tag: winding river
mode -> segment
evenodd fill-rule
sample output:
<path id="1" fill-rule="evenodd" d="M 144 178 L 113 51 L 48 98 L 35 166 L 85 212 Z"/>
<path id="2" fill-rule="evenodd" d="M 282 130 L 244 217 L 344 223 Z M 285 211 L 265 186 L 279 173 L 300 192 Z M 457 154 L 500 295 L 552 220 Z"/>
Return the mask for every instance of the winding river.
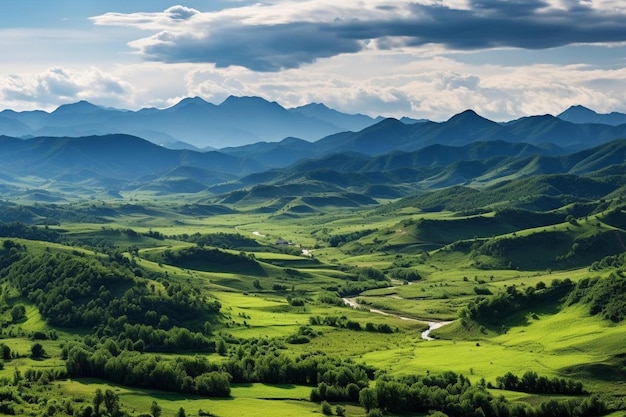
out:
<path id="1" fill-rule="evenodd" d="M 431 331 L 442 327 L 453 322 L 449 321 L 442 321 L 420 320 L 398 315 L 386 312 L 381 310 L 369 308 L 358 303 L 355 298 L 343 298 L 344 303 L 349 306 L 353 308 L 367 308 L 369 312 L 397 318 L 403 320 L 419 322 L 426 323 L 429 327 L 428 329 L 423 331 L 421 334 L 422 339 L 429 341 L 436 340 L 430 336 Z"/>

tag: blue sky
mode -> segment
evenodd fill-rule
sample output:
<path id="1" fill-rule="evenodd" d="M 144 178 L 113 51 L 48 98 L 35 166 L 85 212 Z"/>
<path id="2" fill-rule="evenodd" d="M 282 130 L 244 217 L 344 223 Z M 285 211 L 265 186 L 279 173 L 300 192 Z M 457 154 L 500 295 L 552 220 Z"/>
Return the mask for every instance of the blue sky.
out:
<path id="1" fill-rule="evenodd" d="M 0 108 L 53 110 L 57 105 L 82 100 L 118 108 L 167 107 L 188 96 L 199 96 L 217 104 L 230 95 L 256 95 L 289 107 L 320 101 L 341 111 L 373 115 L 404 116 L 442 120 L 468 108 L 496 121 L 536 114 L 557 114 L 571 105 L 581 104 L 601 112 L 626 111 L 626 2 L 619 0 L 412 0 L 272 0 L 268 1 L 196 0 L 181 3 L 157 0 L 128 1 L 58 0 L 6 0 L 0 6 L 0 51 L 5 58 L 0 61 Z"/>

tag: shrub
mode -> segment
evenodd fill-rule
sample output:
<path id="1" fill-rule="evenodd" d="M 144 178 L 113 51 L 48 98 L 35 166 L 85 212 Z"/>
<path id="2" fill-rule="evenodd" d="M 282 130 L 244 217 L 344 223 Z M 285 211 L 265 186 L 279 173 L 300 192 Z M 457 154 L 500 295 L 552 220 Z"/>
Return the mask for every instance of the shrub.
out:
<path id="1" fill-rule="evenodd" d="M 383 417 L 383 414 L 381 410 L 377 408 L 373 408 L 375 409 L 371 409 L 366 415 L 368 417 Z"/>
<path id="2" fill-rule="evenodd" d="M 45 350 L 41 344 L 40 343 L 36 343 L 31 346 L 31 357 L 34 358 L 42 358 L 46 356 L 46 354 Z"/>
<path id="3" fill-rule="evenodd" d="M 322 413 L 325 415 L 333 415 L 331 406 L 326 400 L 322 401 L 321 406 Z"/>

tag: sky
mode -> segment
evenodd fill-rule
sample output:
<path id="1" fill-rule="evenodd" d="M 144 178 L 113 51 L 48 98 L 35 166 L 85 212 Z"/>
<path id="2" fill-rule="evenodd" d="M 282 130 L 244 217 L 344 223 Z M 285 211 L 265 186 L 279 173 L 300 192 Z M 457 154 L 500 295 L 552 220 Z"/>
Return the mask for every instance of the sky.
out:
<path id="1" fill-rule="evenodd" d="M 343 112 L 396 117 L 406 116 L 441 121 L 469 108 L 492 120 L 504 121 L 537 114 L 558 114 L 572 105 L 583 105 L 601 113 L 626 110 L 626 0 L 255 0 L 132 0 L 5 0 L 0 3 L 0 97 L 0 109 L 28 110 L 41 109 L 50 111 L 63 104 L 86 100 L 98 105 L 135 110 L 145 107 L 169 108 L 183 98 L 197 96 L 217 105 L 229 96 L 259 96 L 288 108 L 318 102 Z"/>

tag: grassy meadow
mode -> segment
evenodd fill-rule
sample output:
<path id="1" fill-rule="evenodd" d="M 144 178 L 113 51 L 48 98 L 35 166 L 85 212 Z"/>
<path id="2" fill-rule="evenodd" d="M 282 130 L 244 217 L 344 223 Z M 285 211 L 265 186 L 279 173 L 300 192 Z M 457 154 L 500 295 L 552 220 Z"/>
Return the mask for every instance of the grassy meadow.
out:
<path id="1" fill-rule="evenodd" d="M 623 266 L 592 269 L 592 263 L 619 253 L 612 246 L 625 231 L 602 222 L 602 216 L 538 227 L 518 228 L 493 219 L 494 212 L 482 216 L 427 212 L 405 207 L 395 210 L 323 208 L 307 214 L 263 213 L 255 207 L 224 214 L 181 214 L 173 200 L 154 204 L 136 194 L 134 203 L 123 210 L 103 201 L 104 223 L 62 223 L 45 229 L 59 233 L 57 241 L 13 238 L 30 255 L 52 256 L 63 253 L 83 259 L 106 259 L 118 254 L 135 274 L 132 279 L 147 292 L 143 297 L 175 297 L 174 286 L 186 287 L 189 300 L 218 300 L 220 311 L 203 330 L 201 317 L 188 321 L 189 327 L 215 344 L 225 342 L 225 353 L 210 350 L 142 352 L 159 358 L 202 357 L 220 364 L 249 343 L 276 343 L 279 352 L 294 360 L 320 353 L 376 369 L 378 373 L 394 378 L 452 372 L 466 376 L 473 384 L 490 383 L 490 391 L 515 403 L 538 404 L 551 397 L 495 389 L 497 378 L 509 372 L 520 376 L 529 370 L 551 378 L 569 378 L 582 382 L 588 391 L 606 398 L 616 416 L 626 408 L 626 343 L 626 324 L 591 314 L 588 304 L 551 300 L 492 317 L 490 322 L 463 322 L 459 313 L 478 297 L 490 299 L 515 288 L 525 294 L 555 282 L 570 281 L 574 285 L 588 278 L 606 279 L 611 273 L 623 273 Z M 27 370 L 66 370 L 67 346 L 88 339 L 93 349 L 116 335 L 107 333 L 105 325 L 64 326 L 51 324 L 25 289 L 20 293 L 6 277 L 2 282 L 2 341 L 13 353 L 4 359 L 0 377 L 4 384 L 41 399 L 37 402 L 15 400 L 14 413 L 26 415 L 76 415 L 92 402 L 96 389 L 110 390 L 118 396 L 122 409 L 134 416 L 148 413 L 154 400 L 161 407 L 163 416 L 173 416 L 183 407 L 187 416 L 301 416 L 322 414 L 320 402 L 310 400 L 312 384 L 231 383 L 230 397 L 222 398 L 132 386 L 93 377 L 63 377 L 40 384 L 23 378 Z M 228 263 L 207 259 L 213 247 L 194 242 L 194 236 L 236 234 L 254 241 L 255 247 L 224 246 L 218 250 Z M 331 401 L 333 409 L 339 404 L 348 416 L 367 416 L 367 410 L 357 401 Z M 421 338 L 429 320 L 451 322 L 430 334 L 435 340 Z M 30 350 L 36 342 L 43 346 L 46 356 L 33 358 Z M 24 316 L 14 321 L 10 310 L 17 305 L 25 306 Z M 358 307 L 347 306 L 341 298 L 350 298 Z M 191 250 L 198 247 L 206 251 L 191 257 Z M 289 342 L 294 335 L 304 335 L 297 344 Z M 403 279 L 411 271 L 411 281 Z"/>

